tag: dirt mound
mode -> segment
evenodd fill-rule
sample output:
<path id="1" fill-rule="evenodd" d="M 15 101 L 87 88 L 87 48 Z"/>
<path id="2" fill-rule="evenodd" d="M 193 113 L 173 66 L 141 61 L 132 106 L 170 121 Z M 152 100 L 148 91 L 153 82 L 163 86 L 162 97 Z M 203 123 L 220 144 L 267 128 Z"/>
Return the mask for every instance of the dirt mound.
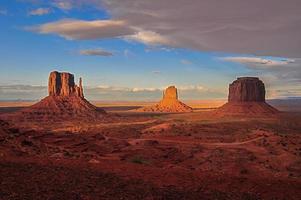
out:
<path id="1" fill-rule="evenodd" d="M 64 120 L 73 119 L 91 120 L 91 119 L 99 117 L 106 113 L 102 110 L 93 105 L 83 98 L 79 98 L 75 96 L 66 97 L 60 96 L 48 96 L 37 103 L 21 111 L 16 115 L 25 120 L 40 120 L 42 121 L 47 120 L 54 121 L 64 119 Z"/>
<path id="2" fill-rule="evenodd" d="M 138 111 L 147 112 L 192 112 L 192 108 L 190 107 L 178 100 L 178 96 L 177 89 L 175 86 L 169 86 L 163 93 L 163 98 L 158 104 L 151 106 L 145 107 L 138 109 Z"/>
<path id="3" fill-rule="evenodd" d="M 62 73 L 54 71 L 50 73 L 48 87 L 49 96 L 46 97 L 39 102 L 35 104 L 16 113 L 15 112 L 14 119 L 21 121 L 51 121 L 70 120 L 79 119 L 83 121 L 88 120 L 95 120 L 107 113 L 104 110 L 100 109 L 93 105 L 84 98 L 82 83 L 82 79 L 80 77 L 79 86 L 74 83 L 74 77 L 72 74 L 64 72 Z"/>
<path id="4" fill-rule="evenodd" d="M 279 113 L 279 111 L 273 107 L 268 104 L 264 102 L 247 102 L 229 103 L 229 102 L 222 106 L 223 107 L 218 108 L 217 113 L 223 115 L 252 115 L 250 116 L 257 115 L 271 115 Z"/>
<path id="5" fill-rule="evenodd" d="M 271 106 L 265 102 L 265 87 L 263 82 L 256 77 L 240 77 L 229 85 L 228 103 L 227 103 L 216 110 L 215 113 L 221 115 L 252 115 L 250 116 L 257 115 L 273 115 L 279 113 L 279 111 Z"/>

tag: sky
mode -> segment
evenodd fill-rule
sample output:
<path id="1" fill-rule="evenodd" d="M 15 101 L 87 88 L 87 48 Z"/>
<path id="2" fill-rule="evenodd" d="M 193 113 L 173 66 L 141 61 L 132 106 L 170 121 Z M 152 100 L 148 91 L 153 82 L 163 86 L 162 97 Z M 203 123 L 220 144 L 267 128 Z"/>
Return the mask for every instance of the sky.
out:
<path id="1" fill-rule="evenodd" d="M 217 0 L 96 0 L 0 0 L 0 100 L 37 100 L 47 95 L 47 86 L 48 76 L 51 71 L 66 71 L 74 74 L 76 79 L 83 77 L 86 98 L 93 100 L 136 101 L 160 99 L 163 88 L 173 84 L 178 88 L 181 99 L 227 99 L 228 85 L 239 76 L 258 76 L 266 85 L 267 99 L 301 97 L 301 0 L 295 0 L 225 0 L 221 1 Z"/>

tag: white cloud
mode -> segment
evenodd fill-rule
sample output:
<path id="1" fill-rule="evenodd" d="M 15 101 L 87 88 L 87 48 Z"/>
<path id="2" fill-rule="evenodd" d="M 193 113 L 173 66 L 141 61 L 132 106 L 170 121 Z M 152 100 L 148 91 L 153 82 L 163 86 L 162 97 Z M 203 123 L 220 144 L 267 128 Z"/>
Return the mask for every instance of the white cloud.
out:
<path id="1" fill-rule="evenodd" d="M 185 65 L 191 65 L 193 63 L 191 61 L 184 59 L 180 60 L 181 63 Z"/>
<path id="2" fill-rule="evenodd" d="M 88 21 L 72 19 L 64 19 L 59 21 L 47 23 L 39 26 L 28 28 L 31 30 L 36 31 L 42 34 L 57 34 L 67 39 L 89 40 L 94 39 L 102 39 L 106 38 L 119 37 L 132 34 L 135 31 L 127 26 L 126 22 L 119 20 L 100 20 Z"/>
<path id="3" fill-rule="evenodd" d="M 48 14 L 52 11 L 51 10 L 50 8 L 37 8 L 39 9 L 32 10 L 27 14 L 32 15 L 39 15 L 39 16 Z"/>
<path id="4" fill-rule="evenodd" d="M 53 4 L 54 6 L 60 9 L 65 10 L 71 10 L 73 8 L 72 3 L 72 1 L 68 0 L 70 1 L 66 0 L 57 0 L 59 1 L 55 1 Z"/>
<path id="5" fill-rule="evenodd" d="M 151 45 L 172 45 L 172 42 L 170 41 L 166 38 L 155 32 L 149 31 L 138 31 L 136 34 L 128 36 L 127 38 L 133 40 L 146 44 Z"/>
<path id="6" fill-rule="evenodd" d="M 96 56 L 111 56 L 114 54 L 111 52 L 100 49 L 86 49 L 84 50 L 80 50 L 80 55 Z"/>
<path id="7" fill-rule="evenodd" d="M 223 57 L 219 59 L 221 59 L 227 61 L 240 63 L 252 65 L 261 65 L 273 67 L 274 66 L 283 66 L 288 65 L 295 62 L 295 60 L 291 59 L 280 59 L 282 60 L 276 59 L 269 59 L 258 57 Z"/>
<path id="8" fill-rule="evenodd" d="M 183 91 L 188 90 L 203 91 L 207 91 L 207 90 L 204 86 L 198 85 L 189 85 L 185 86 L 179 86 L 178 89 L 181 90 L 185 90 Z"/>

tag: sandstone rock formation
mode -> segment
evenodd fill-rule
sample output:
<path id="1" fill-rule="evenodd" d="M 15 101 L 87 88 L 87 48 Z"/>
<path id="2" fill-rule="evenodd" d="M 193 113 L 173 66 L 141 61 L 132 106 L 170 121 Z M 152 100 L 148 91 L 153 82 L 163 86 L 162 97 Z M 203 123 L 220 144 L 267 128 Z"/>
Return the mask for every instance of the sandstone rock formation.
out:
<path id="1" fill-rule="evenodd" d="M 231 102 L 265 102 L 265 87 L 263 82 L 256 77 L 241 77 L 239 78 L 229 85 L 229 92 L 228 101 Z"/>
<path id="2" fill-rule="evenodd" d="M 48 85 L 48 90 L 49 96 L 73 96 L 84 97 L 83 92 L 82 84 L 82 80 L 80 77 L 79 86 L 75 85 L 74 81 L 74 77 L 73 74 L 68 73 L 64 72 L 60 73 L 56 71 L 54 71 L 50 73 Z"/>
<path id="3" fill-rule="evenodd" d="M 145 107 L 138 109 L 138 111 L 149 112 L 192 112 L 192 108 L 190 107 L 178 100 L 178 96 L 177 89 L 175 86 L 170 86 L 164 91 L 163 92 L 163 98 L 157 105 Z"/>
<path id="4" fill-rule="evenodd" d="M 48 120 L 52 121 L 63 120 L 71 120 L 76 119 L 83 120 L 93 120 L 104 115 L 105 111 L 98 108 L 90 103 L 84 98 L 82 82 L 82 79 L 80 78 L 78 87 L 75 83 L 73 74 L 68 73 L 64 72 L 60 73 L 60 72 L 55 71 L 50 73 L 48 85 L 48 96 L 37 103 L 27 108 L 22 110 L 19 114 L 26 120 L 36 120 L 43 121 Z"/>
<path id="5" fill-rule="evenodd" d="M 240 77 L 229 85 L 228 103 L 217 109 L 216 113 L 223 115 L 251 115 L 270 114 L 274 114 L 278 113 L 278 110 L 274 108 L 265 102 L 265 87 L 263 82 L 259 78 L 255 77 Z"/>

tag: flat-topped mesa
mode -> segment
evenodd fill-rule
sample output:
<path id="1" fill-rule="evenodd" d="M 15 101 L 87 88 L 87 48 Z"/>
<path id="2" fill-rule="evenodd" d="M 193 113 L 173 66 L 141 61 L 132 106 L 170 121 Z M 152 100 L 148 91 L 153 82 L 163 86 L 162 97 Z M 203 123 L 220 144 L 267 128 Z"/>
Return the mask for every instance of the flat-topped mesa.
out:
<path id="1" fill-rule="evenodd" d="M 241 77 L 229 84 L 229 89 L 228 102 L 216 110 L 215 113 L 221 115 L 238 115 L 248 116 L 269 115 L 273 115 L 279 113 L 279 111 L 271 106 L 265 102 L 265 86 L 263 82 L 259 78 L 255 77 Z"/>
<path id="2" fill-rule="evenodd" d="M 74 81 L 74 75 L 70 73 L 64 72 L 60 72 L 54 71 L 50 73 L 48 84 L 48 90 L 49 96 L 77 96 L 82 98 L 84 97 L 83 92 L 82 84 L 82 80 L 80 77 L 79 86 L 76 85 Z"/>
<path id="3" fill-rule="evenodd" d="M 265 87 L 263 82 L 256 77 L 239 77 L 238 79 L 233 82 L 229 85 L 229 89 L 228 102 L 265 102 Z"/>

